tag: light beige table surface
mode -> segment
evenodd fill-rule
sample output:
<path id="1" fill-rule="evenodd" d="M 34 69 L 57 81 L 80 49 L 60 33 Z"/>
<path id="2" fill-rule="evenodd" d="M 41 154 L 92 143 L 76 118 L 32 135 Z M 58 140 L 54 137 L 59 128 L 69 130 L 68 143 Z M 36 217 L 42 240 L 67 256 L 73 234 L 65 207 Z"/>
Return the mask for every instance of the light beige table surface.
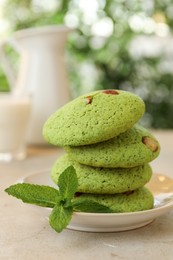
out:
<path id="1" fill-rule="evenodd" d="M 62 151 L 56 149 L 40 148 L 29 148 L 29 156 L 25 161 L 19 162 L 14 162 L 7 164 L 0 163 L 0 260 L 7 259 L 14 260 L 50 260 L 77 259 L 75 260 L 91 259 L 95 260 L 100 259 L 130 259 L 137 260 L 142 259 L 173 260 L 173 210 L 165 215 L 158 218 L 150 224 L 144 227 L 131 231 L 112 233 L 93 233 L 65 230 L 59 234 L 50 228 L 48 222 L 39 213 L 34 211 L 27 205 L 5 193 L 4 189 L 18 180 L 18 179 L 31 173 L 50 168 L 52 164 L 61 153 Z M 173 132 L 169 131 L 164 132 L 158 131 L 154 134 L 160 141 L 162 148 L 160 156 L 151 164 L 153 168 L 154 172 L 165 174 L 173 178 Z"/>

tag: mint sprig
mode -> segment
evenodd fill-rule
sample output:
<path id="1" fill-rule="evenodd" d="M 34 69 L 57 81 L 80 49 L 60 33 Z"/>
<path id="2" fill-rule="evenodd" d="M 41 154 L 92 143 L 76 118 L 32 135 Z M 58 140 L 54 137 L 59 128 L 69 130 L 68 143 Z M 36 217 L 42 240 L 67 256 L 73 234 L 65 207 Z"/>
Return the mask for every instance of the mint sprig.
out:
<path id="1" fill-rule="evenodd" d="M 39 206 L 53 208 L 53 209 L 49 217 L 49 224 L 55 231 L 60 232 L 65 228 L 66 228 L 71 220 L 74 211 L 92 212 L 103 213 L 111 213 L 112 211 L 111 209 L 93 200 L 88 199 L 84 198 L 74 198 L 75 193 L 77 192 L 78 186 L 78 180 L 74 166 L 70 166 L 64 170 L 59 177 L 58 182 L 58 189 L 48 186 L 31 184 L 27 183 L 19 183 L 11 186 L 4 190 L 9 194 L 19 199 L 26 203 L 34 204 Z"/>

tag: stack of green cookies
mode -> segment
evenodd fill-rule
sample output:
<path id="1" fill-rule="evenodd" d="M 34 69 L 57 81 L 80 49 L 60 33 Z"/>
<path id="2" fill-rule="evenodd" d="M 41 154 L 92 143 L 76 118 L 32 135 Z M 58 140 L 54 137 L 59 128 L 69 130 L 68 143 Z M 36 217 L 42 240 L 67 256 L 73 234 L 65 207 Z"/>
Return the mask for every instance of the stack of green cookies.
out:
<path id="1" fill-rule="evenodd" d="M 147 130 L 137 123 L 143 115 L 145 111 L 145 105 L 141 98 L 129 92 L 118 90 L 100 90 L 79 97 L 70 102 L 50 116 L 43 128 L 43 135 L 48 142 L 56 146 L 64 147 L 66 154 L 57 160 L 52 169 L 51 176 L 54 182 L 57 183 L 59 176 L 67 167 L 71 165 L 75 168 L 78 178 L 78 193 L 75 195 L 77 200 L 78 196 L 90 198 L 111 208 L 112 212 L 131 212 L 152 209 L 154 201 L 153 196 L 149 190 L 144 186 L 148 183 L 152 175 L 152 170 L 149 163 L 159 155 L 160 149 L 160 145 L 154 136 Z"/>

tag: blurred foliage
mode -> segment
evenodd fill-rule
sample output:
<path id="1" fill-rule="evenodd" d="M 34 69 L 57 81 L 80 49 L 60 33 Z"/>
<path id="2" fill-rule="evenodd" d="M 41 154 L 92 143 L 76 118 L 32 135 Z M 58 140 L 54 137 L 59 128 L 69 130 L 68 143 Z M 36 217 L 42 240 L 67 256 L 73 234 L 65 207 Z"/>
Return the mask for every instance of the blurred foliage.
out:
<path id="1" fill-rule="evenodd" d="M 1 92 L 5 92 L 9 91 L 9 87 L 8 82 L 6 76 L 5 76 L 2 68 L 0 66 L 0 90 Z"/>
<path id="2" fill-rule="evenodd" d="M 115 88 L 132 91 L 142 97 L 146 104 L 146 113 L 142 120 L 142 124 L 148 127 L 159 128 L 173 128 L 173 62 L 171 63 L 172 56 L 161 47 L 157 52 L 158 46 L 152 45 L 152 41 L 154 38 L 159 45 L 159 39 L 172 38 L 173 18 L 173 4 L 172 0 L 131 0 L 127 1 L 123 0 L 64 0 L 39 1 L 37 0 L 6 0 L 6 5 L 4 9 L 4 16 L 9 19 L 11 31 L 15 31 L 20 29 L 51 24 L 66 24 L 76 29 L 69 37 L 67 48 L 68 67 L 71 91 L 74 97 L 85 92 L 97 89 Z M 137 41 L 141 36 L 145 36 L 147 40 L 153 48 L 153 53 L 147 54 L 145 50 L 149 45 Z M 1 84 L 0 89 L 8 87 L 5 77 L 0 68 L 0 80 Z M 137 43 L 134 45 L 135 39 Z"/>

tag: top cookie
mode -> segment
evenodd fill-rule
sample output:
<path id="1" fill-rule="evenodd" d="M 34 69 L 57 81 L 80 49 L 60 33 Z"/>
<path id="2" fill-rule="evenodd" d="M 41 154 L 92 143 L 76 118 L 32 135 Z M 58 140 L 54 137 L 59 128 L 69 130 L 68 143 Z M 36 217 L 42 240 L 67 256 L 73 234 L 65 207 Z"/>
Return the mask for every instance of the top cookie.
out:
<path id="1" fill-rule="evenodd" d="M 145 111 L 145 105 L 141 98 L 129 92 L 117 90 L 102 90 L 98 91 L 95 91 L 79 97 L 70 102 L 61 108 L 48 118 L 43 128 L 43 135 L 48 142 L 57 146 L 67 146 L 69 145 L 76 146 L 92 144 L 108 140 L 124 132 L 135 124 L 143 115 Z"/>

